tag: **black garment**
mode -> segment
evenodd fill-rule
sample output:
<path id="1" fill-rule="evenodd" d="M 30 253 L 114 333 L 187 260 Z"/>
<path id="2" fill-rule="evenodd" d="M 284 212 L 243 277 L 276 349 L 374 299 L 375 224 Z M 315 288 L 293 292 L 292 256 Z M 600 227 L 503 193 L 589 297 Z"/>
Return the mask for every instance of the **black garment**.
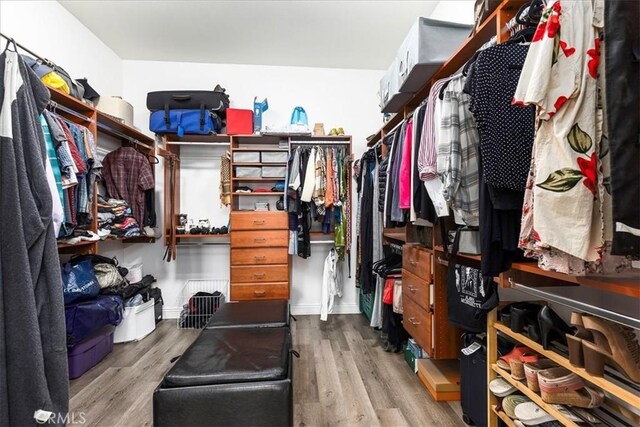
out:
<path id="1" fill-rule="evenodd" d="M 473 114 L 477 124 L 480 137 L 480 151 L 484 164 L 484 173 L 487 183 L 495 188 L 503 188 L 524 191 L 529 173 L 535 130 L 535 106 L 512 106 L 513 96 L 517 87 L 521 72 L 529 47 L 521 44 L 501 44 L 486 49 L 479 54 L 471 77 L 472 81 L 470 88 L 471 92 L 470 110 Z"/>
<path id="2" fill-rule="evenodd" d="M 424 184 L 420 179 L 420 174 L 418 169 L 414 164 L 413 173 L 413 207 L 416 213 L 417 218 L 426 220 L 432 223 L 436 223 L 437 215 L 435 209 Z M 422 135 L 423 125 L 422 127 L 426 113 L 426 103 L 414 114 L 414 127 L 416 130 L 416 134 L 415 141 L 413 141 L 414 159 L 418 159 L 420 144 L 420 140 Z"/>
<path id="3" fill-rule="evenodd" d="M 144 192 L 145 200 L 145 212 L 142 226 L 146 226 L 155 227 L 157 219 L 156 220 L 155 201 L 155 196 L 154 189 L 149 189 Z"/>
<path id="4" fill-rule="evenodd" d="M 374 181 L 373 176 L 373 170 L 375 166 L 375 154 L 371 151 L 366 151 L 361 160 L 362 195 L 360 211 L 361 212 L 360 225 L 361 258 L 360 261 L 360 285 L 363 293 L 367 294 L 375 291 L 376 281 L 372 270 L 373 262 L 373 223 L 374 219 L 372 214 L 373 210 L 373 185 Z"/>
<path id="5" fill-rule="evenodd" d="M 402 325 L 402 315 L 394 312 L 392 304 L 383 304 L 382 332 L 387 334 L 387 339 L 393 348 L 393 350 L 397 352 L 401 351 L 403 343 L 407 341 L 409 337 L 409 335 Z"/>
<path id="6" fill-rule="evenodd" d="M 379 212 L 385 212 L 385 197 L 387 178 L 387 172 L 389 163 L 388 156 L 387 156 L 379 163 L 378 174 L 379 187 L 378 208 Z"/>
<path id="7" fill-rule="evenodd" d="M 605 4 L 605 52 L 606 98 L 609 146 L 611 151 L 611 189 L 614 232 L 612 246 L 612 255 L 630 255 L 640 258 L 640 236 L 627 232 L 617 230 L 617 225 L 622 224 L 640 230 L 640 68 L 640 1 L 623 1 L 607 0 Z"/>

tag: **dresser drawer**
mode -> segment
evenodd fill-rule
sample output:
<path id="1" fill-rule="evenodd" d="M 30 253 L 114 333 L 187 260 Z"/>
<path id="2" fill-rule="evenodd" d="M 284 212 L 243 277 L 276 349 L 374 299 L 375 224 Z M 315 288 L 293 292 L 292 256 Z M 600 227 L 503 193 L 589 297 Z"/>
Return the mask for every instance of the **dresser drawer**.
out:
<path id="1" fill-rule="evenodd" d="M 249 284 L 231 284 L 231 301 L 254 300 L 289 300 L 289 287 L 288 283 L 262 283 L 260 284 L 253 283 Z"/>
<path id="2" fill-rule="evenodd" d="M 240 230 L 288 230 L 288 215 L 284 212 L 231 212 L 231 230 L 235 231 Z"/>
<path id="3" fill-rule="evenodd" d="M 429 283 L 425 280 L 418 277 L 406 270 L 402 270 L 403 303 L 408 298 L 412 299 L 416 303 L 425 310 L 428 310 L 430 305 L 429 296 Z"/>
<path id="4" fill-rule="evenodd" d="M 231 248 L 247 248 L 270 247 L 288 247 L 288 239 L 289 233 L 285 230 L 264 230 L 262 231 L 232 231 L 230 234 L 230 240 Z"/>
<path id="5" fill-rule="evenodd" d="M 256 249 L 232 249 L 230 258 L 231 262 L 231 265 L 258 265 L 281 264 L 287 264 L 289 255 L 287 248 L 260 248 Z"/>
<path id="6" fill-rule="evenodd" d="M 289 272 L 288 265 L 266 265 L 262 266 L 231 266 L 231 283 L 235 283 L 276 282 L 289 282 Z"/>
<path id="7" fill-rule="evenodd" d="M 410 298 L 408 299 L 403 299 L 403 320 L 402 322 L 405 329 L 428 354 L 432 353 L 431 344 L 432 338 L 431 321 L 431 317 L 430 313 L 415 302 Z"/>
<path id="8" fill-rule="evenodd" d="M 403 269 L 404 269 L 412 273 L 418 277 L 427 280 L 430 284 L 431 280 L 431 266 L 432 260 L 431 253 L 421 246 L 417 245 L 404 245 L 403 250 Z"/>

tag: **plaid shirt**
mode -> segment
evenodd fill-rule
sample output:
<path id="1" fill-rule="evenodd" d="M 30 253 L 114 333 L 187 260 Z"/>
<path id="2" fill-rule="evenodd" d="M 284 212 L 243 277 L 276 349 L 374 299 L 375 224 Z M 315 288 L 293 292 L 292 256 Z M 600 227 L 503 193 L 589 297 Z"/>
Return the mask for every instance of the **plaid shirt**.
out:
<path id="1" fill-rule="evenodd" d="M 111 198 L 125 200 L 132 209 L 134 218 L 138 221 L 142 225 L 145 211 L 145 202 L 144 191 L 153 189 L 155 185 L 154 179 L 151 167 L 147 157 L 134 149 L 130 147 L 122 147 L 107 154 L 103 161 L 102 175 L 105 183 L 108 195 Z"/>
<path id="2" fill-rule="evenodd" d="M 458 76 L 450 81 L 444 93 L 437 151 L 437 168 L 444 184 L 443 193 L 444 197 L 459 214 L 467 225 L 478 225 L 479 205 L 479 171 L 478 167 L 479 145 L 479 134 L 475 120 L 469 109 L 470 96 L 463 92 L 466 77 Z"/>

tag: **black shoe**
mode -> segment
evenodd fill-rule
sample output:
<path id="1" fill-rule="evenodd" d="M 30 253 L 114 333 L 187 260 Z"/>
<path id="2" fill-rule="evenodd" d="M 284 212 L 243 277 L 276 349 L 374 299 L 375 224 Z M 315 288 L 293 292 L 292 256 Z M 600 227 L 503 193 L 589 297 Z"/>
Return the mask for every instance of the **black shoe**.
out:
<path id="1" fill-rule="evenodd" d="M 532 325 L 536 328 L 538 327 L 537 316 L 538 312 L 542 309 L 542 305 L 524 302 L 519 303 L 515 303 L 511 305 L 511 331 L 518 333 L 523 333 L 527 331 L 527 326 Z"/>
<path id="2" fill-rule="evenodd" d="M 549 348 L 552 339 L 556 340 L 565 345 L 567 344 L 566 334 L 573 334 L 574 330 L 548 306 L 544 306 L 538 313 L 537 317 L 540 333 L 540 342 L 545 350 Z"/>
<path id="3" fill-rule="evenodd" d="M 221 226 L 219 230 L 219 234 L 228 234 L 228 228 L 225 226 Z"/>

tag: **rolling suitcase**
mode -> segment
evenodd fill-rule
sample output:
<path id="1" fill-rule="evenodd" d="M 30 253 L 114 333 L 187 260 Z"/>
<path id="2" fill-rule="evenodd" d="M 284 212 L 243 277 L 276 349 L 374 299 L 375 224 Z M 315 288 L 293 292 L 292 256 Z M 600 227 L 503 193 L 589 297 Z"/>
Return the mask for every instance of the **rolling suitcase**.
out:
<path id="1" fill-rule="evenodd" d="M 461 406 L 463 414 L 463 420 L 466 424 L 481 427 L 487 427 L 487 370 L 486 347 L 482 340 L 473 333 L 464 333 L 462 336 L 462 350 L 460 356 L 460 376 Z"/>

